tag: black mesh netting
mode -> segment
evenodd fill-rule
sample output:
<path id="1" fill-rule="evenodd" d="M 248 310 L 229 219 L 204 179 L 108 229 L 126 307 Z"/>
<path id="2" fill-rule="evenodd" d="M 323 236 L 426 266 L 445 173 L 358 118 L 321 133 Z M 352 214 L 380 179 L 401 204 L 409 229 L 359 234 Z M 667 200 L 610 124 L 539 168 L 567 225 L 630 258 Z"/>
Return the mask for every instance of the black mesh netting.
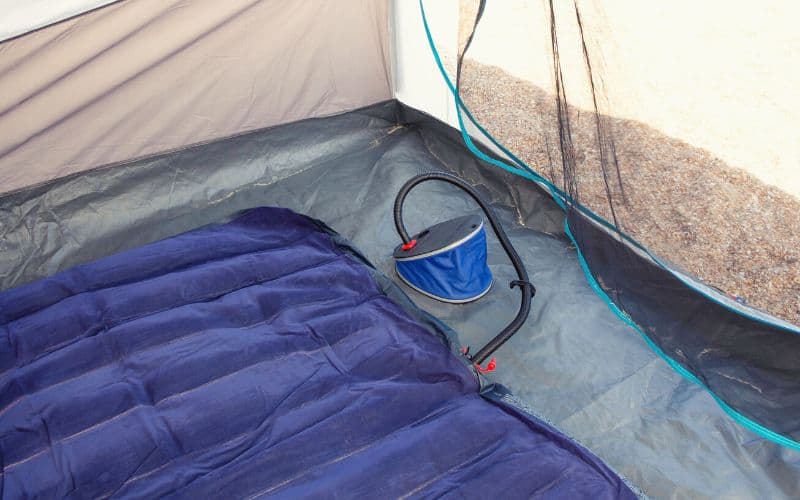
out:
<path id="1" fill-rule="evenodd" d="M 800 233 L 795 214 L 800 213 L 800 201 L 790 194 L 793 184 L 787 177 L 784 190 L 766 183 L 771 166 L 755 160 L 746 170 L 727 163 L 715 151 L 730 156 L 727 144 L 734 140 L 751 141 L 753 149 L 773 150 L 783 166 L 783 151 L 757 134 L 743 113 L 737 126 L 727 129 L 731 94 L 751 92 L 753 100 L 761 99 L 765 91 L 758 82 L 727 84 L 713 76 L 728 74 L 708 56 L 727 57 L 730 48 L 719 41 L 747 29 L 706 23 L 703 44 L 690 34 L 663 38 L 664 30 L 681 21 L 685 32 L 695 26 L 669 9 L 654 13 L 632 5 L 629 11 L 604 12 L 602 2 L 545 0 L 489 3 L 482 1 L 461 2 L 457 90 L 478 124 L 508 149 L 507 157 L 516 157 L 549 180 L 563 195 L 573 239 L 601 289 L 630 317 L 664 355 L 677 363 L 745 419 L 750 429 L 768 429 L 791 439 L 800 439 L 800 366 L 800 330 L 747 305 L 751 304 L 789 322 L 800 323 Z M 463 111 L 469 133 L 478 133 Z M 688 69 L 700 67 L 708 70 L 690 75 Z M 750 22 L 744 12 L 737 22 Z"/>
<path id="2" fill-rule="evenodd" d="M 732 94 L 751 95 L 754 101 L 765 100 L 761 77 L 772 68 L 766 65 L 753 68 L 749 83 L 720 79 L 726 73 L 705 59 L 717 53 L 735 58 L 719 39 L 719 26 L 711 25 L 701 34 L 710 40 L 699 48 L 675 42 L 687 36 L 668 24 L 679 17 L 653 11 L 647 18 L 632 5 L 626 17 L 598 2 L 550 2 L 546 0 L 506 2 L 482 8 L 479 1 L 462 1 L 458 85 L 462 99 L 480 124 L 513 153 L 581 203 L 647 247 L 662 260 L 725 292 L 741 303 L 753 306 L 792 323 L 800 323 L 800 243 L 800 204 L 794 178 L 784 172 L 792 162 L 791 153 L 777 140 L 790 123 L 773 122 L 775 143 L 763 131 L 763 123 L 751 123 L 743 107 L 736 124 L 726 128 Z M 747 33 L 744 14 L 725 30 Z M 706 64 L 711 67 L 707 75 L 682 72 Z M 673 28 L 676 36 L 663 37 L 663 30 Z M 717 152 L 734 156 L 729 165 Z M 775 178 L 782 189 L 761 180 Z M 765 152 L 754 161 L 749 150 Z M 666 27 L 660 28 L 658 14 L 664 14 Z"/>

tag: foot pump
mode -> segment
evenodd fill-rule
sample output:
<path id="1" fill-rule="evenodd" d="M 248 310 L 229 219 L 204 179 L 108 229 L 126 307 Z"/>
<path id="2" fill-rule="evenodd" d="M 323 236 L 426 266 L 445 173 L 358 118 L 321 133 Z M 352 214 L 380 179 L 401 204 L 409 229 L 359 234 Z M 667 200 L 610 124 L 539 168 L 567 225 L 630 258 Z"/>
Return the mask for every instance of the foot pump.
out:
<path id="1" fill-rule="evenodd" d="M 521 260 L 499 223 L 493 211 L 472 186 L 454 175 L 437 172 L 418 174 L 405 183 L 397 195 L 394 206 L 394 223 L 402 241 L 393 254 L 397 274 L 404 282 L 417 291 L 434 299 L 450 303 L 465 303 L 479 299 L 490 290 L 493 278 L 487 263 L 487 242 L 483 219 L 478 215 L 459 217 L 432 226 L 412 236 L 407 235 L 402 216 L 403 204 L 408 193 L 418 184 L 432 180 L 439 180 L 459 187 L 473 198 L 482 209 L 499 241 L 515 268 L 518 278 L 510 283 L 511 288 L 519 287 L 521 296 L 520 308 L 515 318 L 498 334 L 475 354 L 471 356 L 467 349 L 462 352 L 474 362 L 479 371 L 492 371 L 496 363 L 493 358 L 487 368 L 480 367 L 484 360 L 515 334 L 526 320 L 535 291 Z"/>

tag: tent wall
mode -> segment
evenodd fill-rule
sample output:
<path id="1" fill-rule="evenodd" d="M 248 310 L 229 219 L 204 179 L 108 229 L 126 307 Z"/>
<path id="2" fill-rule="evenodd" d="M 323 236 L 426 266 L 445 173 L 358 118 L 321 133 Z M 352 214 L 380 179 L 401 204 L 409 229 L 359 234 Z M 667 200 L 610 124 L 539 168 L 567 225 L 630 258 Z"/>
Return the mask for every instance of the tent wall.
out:
<path id="1" fill-rule="evenodd" d="M 7 192 L 76 172 L 282 123 L 346 111 L 391 98 L 388 29 L 389 1 L 358 0 L 309 2 L 237 0 L 221 3 L 208 0 L 180 1 L 132 0 L 109 5 L 0 44 L 0 175 L 0 192 Z"/>
<path id="2" fill-rule="evenodd" d="M 392 32 L 394 91 L 395 98 L 410 106 L 423 111 L 455 127 L 459 126 L 453 96 L 442 78 L 431 53 L 420 14 L 419 4 L 412 0 L 392 0 Z M 437 0 L 426 5 L 426 12 L 437 28 L 437 39 L 444 63 L 450 71 L 455 71 L 459 21 L 459 0 Z"/>

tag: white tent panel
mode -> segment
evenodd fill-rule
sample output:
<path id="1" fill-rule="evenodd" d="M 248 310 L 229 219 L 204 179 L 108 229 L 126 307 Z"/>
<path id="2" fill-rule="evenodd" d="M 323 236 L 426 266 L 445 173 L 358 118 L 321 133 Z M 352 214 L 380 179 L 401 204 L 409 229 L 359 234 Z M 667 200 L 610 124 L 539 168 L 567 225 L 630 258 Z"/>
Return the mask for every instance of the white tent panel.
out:
<path id="1" fill-rule="evenodd" d="M 392 38 L 394 50 L 394 92 L 397 99 L 410 106 L 426 112 L 437 118 L 454 126 L 458 123 L 453 95 L 447 87 L 435 62 L 426 36 L 418 2 L 410 0 L 393 0 Z M 459 4 L 458 0 L 439 0 L 425 3 L 425 10 L 437 49 L 440 53 L 444 64 L 453 77 L 455 72 L 458 35 Z"/>
<path id="2" fill-rule="evenodd" d="M 0 0 L 0 37 L 0 41 L 6 40 L 83 13 L 111 3 L 117 0 L 28 0 L 24 1 L 16 0 Z"/>

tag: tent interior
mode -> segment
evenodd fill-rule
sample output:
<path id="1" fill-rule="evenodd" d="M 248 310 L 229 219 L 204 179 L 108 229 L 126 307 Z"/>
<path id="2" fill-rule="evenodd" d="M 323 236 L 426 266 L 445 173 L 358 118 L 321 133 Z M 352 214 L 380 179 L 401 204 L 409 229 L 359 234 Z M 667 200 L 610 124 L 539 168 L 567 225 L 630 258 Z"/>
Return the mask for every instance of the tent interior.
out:
<path id="1" fill-rule="evenodd" d="M 493 2 L 237 0 L 233 1 L 77 0 L 0 4 L 8 13 L 0 28 L 0 325 L 3 329 L 0 426 L 2 496 L 203 496 L 226 491 L 232 496 L 481 496 L 690 497 L 695 498 L 794 497 L 800 486 L 800 328 L 733 299 L 624 234 L 621 223 L 582 203 L 579 140 L 569 124 L 574 113 L 558 56 L 571 39 L 554 17 L 582 12 L 588 29 L 600 2 L 510 2 L 531 5 L 545 23 L 529 25 L 547 43 L 520 48 L 518 59 L 538 57 L 549 69 L 555 128 L 552 165 L 527 165 L 472 114 L 459 89 L 470 84 L 469 46 L 481 47 L 481 18 L 491 19 Z M 383 352 L 380 341 L 398 350 L 367 373 L 350 373 L 350 358 L 330 345 L 323 355 L 348 393 L 375 392 L 374 404 L 334 401 L 320 381 L 286 412 L 301 426 L 293 431 L 262 410 L 267 391 L 316 376 L 296 362 L 268 363 L 254 378 L 260 397 L 243 392 L 241 402 L 213 392 L 178 415 L 191 439 L 163 438 L 157 425 L 141 427 L 154 448 L 143 449 L 127 469 L 100 463 L 111 442 L 134 449 L 143 437 L 121 433 L 129 403 L 106 399 L 105 386 L 130 382 L 141 360 L 125 347 L 114 314 L 138 293 L 101 296 L 90 284 L 108 278 L 107 290 L 134 279 L 152 309 L 234 275 L 234 269 L 179 278 L 169 267 L 193 252 L 209 263 L 222 261 L 226 245 L 252 245 L 248 230 L 307 217 L 322 222 L 313 229 L 358 264 L 359 282 L 341 296 L 372 287 L 390 304 L 370 328 L 345 309 L 337 316 L 355 334 L 365 327 L 374 337 L 346 347 L 356 353 Z M 396 277 L 392 253 L 400 241 L 391 215 L 395 195 L 409 177 L 430 170 L 457 174 L 489 199 L 537 289 L 529 318 L 521 330 L 495 353 L 498 369 L 481 375 L 458 352 L 462 346 L 480 347 L 514 316 L 521 292 L 505 285 L 517 277 L 496 238 L 489 232 L 488 257 L 495 284 L 485 298 L 466 304 L 443 304 L 411 289 Z M 299 295 L 288 286 L 217 311 L 203 310 L 192 321 L 215 355 L 236 360 L 258 350 L 219 335 L 217 321 L 267 303 L 284 304 L 305 335 L 331 341 L 304 311 L 314 289 L 339 291 L 340 274 L 316 276 Z M 481 213 L 472 201 L 453 187 L 429 182 L 407 198 L 405 216 L 411 232 L 455 216 Z M 160 374 L 197 355 L 198 359 L 153 390 L 208 382 L 202 375 L 201 347 L 165 353 L 164 364 L 144 367 Z M 596 121 L 598 175 L 617 174 L 607 112 L 590 101 L 587 118 Z M 192 446 L 220 446 L 234 425 L 251 426 L 258 439 L 212 456 L 186 451 Z M 235 273 L 259 275 L 266 267 L 306 265 L 299 248 L 295 258 L 255 260 Z M 448 401 L 470 401 L 431 414 L 430 390 L 442 387 Z M 110 356 L 115 370 L 93 387 L 94 357 Z M 75 399 L 107 412 L 92 423 L 78 418 Z M 143 267 L 154 254 L 166 277 L 158 289 Z M 325 401 L 346 405 L 338 421 L 330 407 L 310 416 L 301 412 Z M 407 380 L 408 392 L 381 393 L 394 378 Z M 84 440 L 102 422 L 119 435 Z M 65 330 L 77 325 L 66 347 L 47 348 Z M 157 335 L 136 316 L 130 335 Z M 150 395 L 147 418 L 169 420 Z M 183 319 L 160 324 L 180 338 Z M 278 445 L 282 432 L 290 434 L 295 455 Z M 590 61 L 594 48 L 584 43 L 577 56 Z M 101 319 L 82 323 L 84 308 Z M 74 296 L 96 297 L 68 308 Z M 214 414 L 219 433 L 202 418 Z M 383 385 L 357 385 L 380 376 Z M 316 446 L 334 454 L 316 457 Z M 169 282 L 187 280 L 172 291 Z"/>

